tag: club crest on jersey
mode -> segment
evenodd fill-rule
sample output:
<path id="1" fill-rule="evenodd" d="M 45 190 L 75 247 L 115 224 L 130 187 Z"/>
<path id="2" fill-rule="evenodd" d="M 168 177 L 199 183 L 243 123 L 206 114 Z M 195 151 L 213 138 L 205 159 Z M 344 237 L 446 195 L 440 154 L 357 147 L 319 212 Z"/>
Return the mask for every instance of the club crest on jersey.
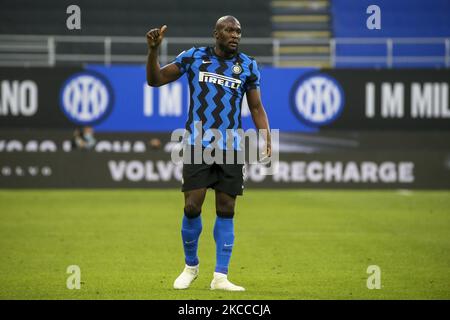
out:
<path id="1" fill-rule="evenodd" d="M 234 66 L 233 64 L 232 71 L 233 73 L 238 75 L 239 74 L 243 73 L 242 72 L 242 68 L 239 64 L 235 64 Z"/>
<path id="2" fill-rule="evenodd" d="M 241 80 L 214 73 L 208 72 L 199 72 L 199 82 L 202 82 L 211 83 L 237 90 L 240 86 L 242 82 Z"/>

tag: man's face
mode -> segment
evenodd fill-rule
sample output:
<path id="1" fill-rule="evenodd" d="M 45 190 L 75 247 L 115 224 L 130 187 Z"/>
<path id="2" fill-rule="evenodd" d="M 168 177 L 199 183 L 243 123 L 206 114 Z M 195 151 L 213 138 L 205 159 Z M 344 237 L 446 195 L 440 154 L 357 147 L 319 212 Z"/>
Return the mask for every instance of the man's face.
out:
<path id="1" fill-rule="evenodd" d="M 237 52 L 239 43 L 241 38 L 241 27 L 239 22 L 235 20 L 231 20 L 227 21 L 224 21 L 222 25 L 215 32 L 216 39 L 216 43 L 224 53 L 233 54 Z"/>

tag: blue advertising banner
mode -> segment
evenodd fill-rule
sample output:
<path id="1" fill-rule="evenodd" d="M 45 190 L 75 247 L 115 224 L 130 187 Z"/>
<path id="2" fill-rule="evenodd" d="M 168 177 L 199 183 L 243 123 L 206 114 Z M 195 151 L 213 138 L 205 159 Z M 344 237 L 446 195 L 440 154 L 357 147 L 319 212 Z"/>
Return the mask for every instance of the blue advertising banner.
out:
<path id="1" fill-rule="evenodd" d="M 184 128 L 189 105 L 189 89 L 187 80 L 185 76 L 170 84 L 157 88 L 150 87 L 146 83 L 145 67 L 132 67 L 128 66 L 118 67 L 92 66 L 86 68 L 90 71 L 94 71 L 108 80 L 114 94 L 114 101 L 110 115 L 103 121 L 95 126 L 96 131 L 171 131 L 178 128 Z M 288 69 L 262 68 L 261 73 L 261 92 L 262 100 L 270 121 L 271 127 L 289 131 L 311 132 L 318 130 L 299 121 L 290 110 L 290 89 L 300 76 L 315 69 Z M 244 98 L 242 112 L 242 122 L 244 129 L 254 127 L 246 100 Z"/>
<path id="2" fill-rule="evenodd" d="M 312 133 L 330 130 L 403 130 L 407 131 L 426 130 L 450 130 L 450 70 L 416 69 L 398 70 L 348 69 L 281 68 L 261 68 L 261 97 L 270 121 L 271 128 L 286 132 L 299 132 Z M 184 127 L 187 119 L 190 97 L 186 76 L 159 88 L 147 86 L 145 66 L 116 66 L 90 65 L 84 68 L 0 68 L 0 128 L 46 128 L 72 129 L 76 127 L 91 126 L 98 132 L 169 132 Z M 254 127 L 245 97 L 242 106 L 242 124 L 244 129 Z"/>

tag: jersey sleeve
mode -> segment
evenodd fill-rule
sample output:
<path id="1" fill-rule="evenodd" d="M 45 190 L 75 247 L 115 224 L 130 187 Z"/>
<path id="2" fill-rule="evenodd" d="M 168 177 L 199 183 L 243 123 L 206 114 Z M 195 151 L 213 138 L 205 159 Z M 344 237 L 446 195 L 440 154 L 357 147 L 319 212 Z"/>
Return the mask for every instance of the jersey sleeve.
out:
<path id="1" fill-rule="evenodd" d="M 196 49 L 197 48 L 193 47 L 191 49 L 183 51 L 174 59 L 173 63 L 178 66 L 178 67 L 183 75 L 190 67 L 194 59 L 193 56 Z"/>
<path id="2" fill-rule="evenodd" d="M 249 66 L 250 75 L 247 77 L 246 84 L 246 91 L 259 88 L 260 86 L 260 72 L 257 64 L 255 60 L 252 60 L 251 64 Z"/>

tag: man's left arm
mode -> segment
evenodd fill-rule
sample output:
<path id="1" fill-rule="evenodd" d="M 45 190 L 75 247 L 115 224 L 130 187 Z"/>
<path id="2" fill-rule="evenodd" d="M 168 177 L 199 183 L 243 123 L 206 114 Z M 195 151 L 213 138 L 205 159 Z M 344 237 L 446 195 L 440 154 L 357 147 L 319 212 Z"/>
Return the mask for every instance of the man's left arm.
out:
<path id="1" fill-rule="evenodd" d="M 272 152 L 271 147 L 271 142 L 269 122 L 264 108 L 261 99 L 260 92 L 259 88 L 254 88 L 246 91 L 248 105 L 252 116 L 253 121 L 258 131 L 259 130 L 264 129 L 266 133 L 265 140 L 266 138 L 266 154 L 269 158 Z"/>

